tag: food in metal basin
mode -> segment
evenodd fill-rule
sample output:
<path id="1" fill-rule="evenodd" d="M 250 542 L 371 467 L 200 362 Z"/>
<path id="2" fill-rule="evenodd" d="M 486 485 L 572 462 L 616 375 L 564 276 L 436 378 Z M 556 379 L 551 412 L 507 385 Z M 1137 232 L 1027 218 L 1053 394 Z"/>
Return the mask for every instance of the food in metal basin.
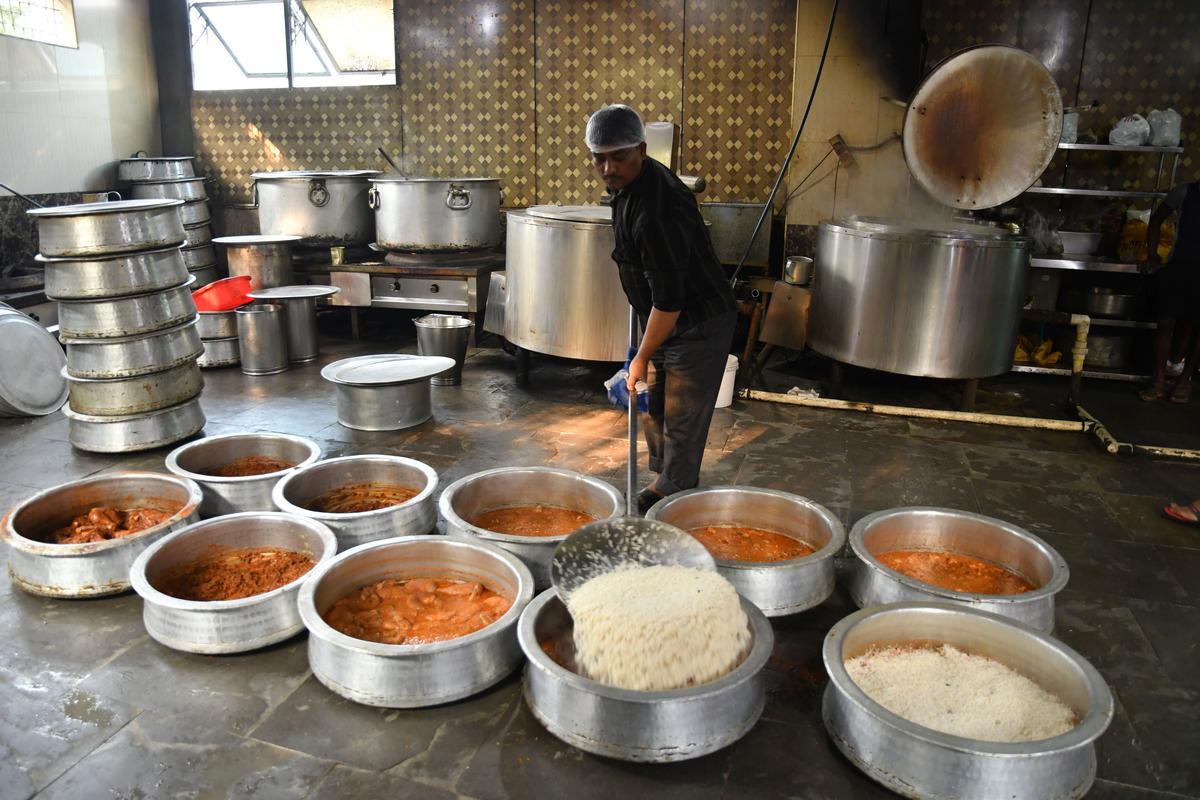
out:
<path id="1" fill-rule="evenodd" d="M 909 646 L 874 648 L 844 663 L 848 674 L 865 694 L 888 710 L 914 723 L 946 734 L 993 742 L 1019 742 L 1038 741 L 1066 733 L 1079 723 L 1075 713 L 1060 699 L 1016 671 L 992 659 L 967 653 L 944 643 L 938 646 Z"/>
<path id="2" fill-rule="evenodd" d="M 692 529 L 688 532 L 703 544 L 716 559 L 743 562 L 771 562 L 791 560 L 812 554 L 816 550 L 807 544 L 790 536 L 762 529 L 738 526 L 705 526 Z"/>
<path id="3" fill-rule="evenodd" d="M 386 579 L 367 585 L 338 600 L 322 617 L 330 626 L 350 637 L 387 644 L 423 644 L 461 637 L 486 627 L 504 615 L 512 605 L 511 601 L 478 582 L 439 578 Z"/>
<path id="4" fill-rule="evenodd" d="M 1007 569 L 975 557 L 940 551 L 912 550 L 897 550 L 875 556 L 883 565 L 916 580 L 945 589 L 968 593 L 991 595 L 1007 595 L 1020 594 L 1032 591 L 1036 587 L 1019 575 Z"/>
<path id="5" fill-rule="evenodd" d="M 210 474 L 220 477 L 241 477 L 263 475 L 286 470 L 295 467 L 297 463 L 274 457 L 258 455 L 251 455 L 238 458 L 213 470 Z"/>
<path id="6" fill-rule="evenodd" d="M 570 593 L 568 605 L 574 624 L 575 656 L 581 672 L 596 681 L 621 688 L 650 691 L 676 689 L 712 681 L 731 671 L 744 657 L 751 644 L 749 624 L 736 589 L 716 572 L 674 565 L 619 569 L 590 579 Z"/>
<path id="7" fill-rule="evenodd" d="M 59 544 L 73 544 L 97 542 L 124 537 L 159 524 L 173 516 L 181 508 L 177 506 L 169 511 L 152 508 L 119 509 L 108 507 L 94 507 L 85 514 L 74 518 L 70 524 L 53 532 L 48 541 Z"/>
<path id="8" fill-rule="evenodd" d="M 308 503 L 306 507 L 313 511 L 328 513 L 356 513 L 377 510 L 401 504 L 415 497 L 419 492 L 402 486 L 380 483 L 365 483 L 340 487 L 320 495 Z"/>
<path id="9" fill-rule="evenodd" d="M 223 550 L 213 545 L 211 554 L 198 560 L 173 567 L 155 580 L 154 585 L 160 592 L 180 599 L 196 601 L 228 601 L 265 593 L 295 581 L 313 568 L 316 562 L 310 554 L 268 547 Z"/>
<path id="10" fill-rule="evenodd" d="M 571 533 L 584 525 L 596 521 L 593 516 L 577 510 L 553 506 L 538 504 L 497 509 L 486 512 L 471 519 L 471 524 L 489 531 L 518 536 L 543 537 L 559 536 Z"/>

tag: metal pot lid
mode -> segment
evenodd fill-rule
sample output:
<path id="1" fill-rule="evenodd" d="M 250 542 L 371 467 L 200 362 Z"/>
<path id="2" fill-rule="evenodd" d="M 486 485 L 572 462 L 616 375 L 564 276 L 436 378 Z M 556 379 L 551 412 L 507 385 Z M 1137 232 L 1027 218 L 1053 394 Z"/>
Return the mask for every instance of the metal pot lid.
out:
<path id="1" fill-rule="evenodd" d="M 133 185 L 147 185 L 166 184 L 196 182 L 206 182 L 207 176 L 184 176 L 180 177 L 156 178 L 148 178 L 129 182 Z"/>
<path id="2" fill-rule="evenodd" d="M 100 202 L 96 203 L 75 204 L 26 210 L 26 215 L 33 217 L 57 217 L 80 216 L 113 213 L 128 211 L 145 211 L 182 206 L 184 201 L 176 199 L 137 199 Z"/>
<path id="3" fill-rule="evenodd" d="M 310 171 L 300 170 L 269 172 L 257 172 L 252 174 L 252 180 L 286 180 L 324 178 L 368 178 L 377 176 L 382 173 L 377 170 L 314 170 Z"/>
<path id="4" fill-rule="evenodd" d="M 0 314 L 0 340 L 5 343 L 0 349 L 0 400 L 22 414 L 37 416 L 49 414 L 61 407 L 67 398 L 67 382 L 60 372 L 66 367 L 66 359 L 62 349 L 49 332 L 22 312 L 6 311 Z"/>
<path id="5" fill-rule="evenodd" d="M 428 379 L 455 367 L 454 359 L 441 356 L 424 356 L 400 354 L 381 354 L 353 357 L 333 362 L 322 369 L 321 374 L 323 378 L 337 384 L 361 386 L 376 386 L 400 384 Z"/>
<path id="6" fill-rule="evenodd" d="M 488 177 L 425 177 L 390 175 L 384 175 L 370 179 L 372 183 L 471 183 L 498 182 L 498 178 Z"/>
<path id="7" fill-rule="evenodd" d="M 261 235 L 242 235 L 218 237 L 212 239 L 211 243 L 238 246 L 246 246 L 289 243 L 301 241 L 303 237 L 296 235 L 281 234 L 273 235 L 259 234 Z"/>
<path id="8" fill-rule="evenodd" d="M 250 292 L 246 296 L 256 300 L 264 300 L 277 299 L 282 300 L 324 297 L 339 293 L 341 289 L 333 286 L 317 285 L 294 285 L 266 288 Z"/>
<path id="9" fill-rule="evenodd" d="M 578 222 L 612 224 L 612 210 L 611 206 L 593 205 L 538 205 L 526 208 L 526 213 L 535 217 L 565 221 Z"/>
<path id="10" fill-rule="evenodd" d="M 937 227 L 933 224 L 929 225 L 916 225 L 903 220 L 854 215 L 831 222 L 822 222 L 821 226 L 840 229 L 845 232 L 867 236 L 902 237 L 936 237 L 948 239 L 966 239 L 984 242 L 989 241 L 1011 243 L 1023 241 L 1023 237 L 1013 234 L 1006 229 L 982 224 L 947 220 L 944 227 Z"/>
<path id="11" fill-rule="evenodd" d="M 1032 55 L 1018 48 L 1001 45 L 983 45 L 958 52 L 937 65 L 918 87 L 904 118 L 903 149 L 908 169 L 920 185 L 938 202 L 959 209 L 990 208 L 1004 203 L 1024 192 L 1041 176 L 1056 151 L 1061 134 L 1063 107 L 1059 88 L 1045 66 Z"/>
<path id="12" fill-rule="evenodd" d="M 158 157 L 142 156 L 132 156 L 132 157 L 120 159 L 121 163 L 161 162 L 174 162 L 193 161 L 195 156 L 162 156 Z"/>

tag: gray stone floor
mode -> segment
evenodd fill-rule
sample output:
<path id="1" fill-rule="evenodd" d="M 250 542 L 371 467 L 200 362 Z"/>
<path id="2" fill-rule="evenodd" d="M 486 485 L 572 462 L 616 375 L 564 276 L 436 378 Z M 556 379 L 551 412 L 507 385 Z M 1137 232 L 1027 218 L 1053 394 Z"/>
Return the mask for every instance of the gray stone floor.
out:
<path id="1" fill-rule="evenodd" d="M 424 797 L 519 798 L 536 796 L 868 798 L 888 796 L 835 753 L 820 722 L 819 701 L 825 680 L 818 651 L 825 631 L 853 608 L 841 591 L 818 609 L 775 623 L 777 645 L 769 667 L 769 695 L 763 719 L 742 742 L 710 757 L 671 766 L 636 766 L 585 756 L 554 739 L 533 718 L 521 700 L 519 674 L 472 700 L 429 710 L 391 711 L 356 706 L 329 693 L 308 674 L 303 637 L 254 654 L 226 657 L 187 656 L 159 646 L 144 635 L 136 596 L 72 602 L 33 598 L 0 582 L 0 798 Z M 1200 677 L 1196 617 L 1200 596 L 1200 532 L 1161 519 L 1162 500 L 1200 496 L 1200 469 L 1178 464 L 1119 460 L 1102 453 L 1087 436 L 944 424 L 739 402 L 714 418 L 702 481 L 708 485 L 741 483 L 790 490 L 828 505 L 848 524 L 872 510 L 911 504 L 950 506 L 1003 517 L 1037 532 L 1060 550 L 1071 566 L 1071 583 L 1059 597 L 1058 635 L 1098 666 L 1118 699 L 1115 722 L 1099 744 L 1099 779 L 1091 797 L 1124 800 L 1200 796 Z M 443 486 L 457 477 L 501 464 L 554 464 L 600 475 L 624 487 L 624 416 L 604 404 L 597 387 L 606 370 L 538 359 L 530 389 L 514 387 L 510 358 L 497 350 L 473 351 L 462 387 L 434 389 L 436 420 L 409 431 L 363 435 L 337 425 L 332 394 L 315 365 L 256 379 L 232 369 L 208 373 L 204 401 L 210 434 L 247 430 L 295 432 L 318 439 L 328 455 L 379 452 L 416 456 L 439 470 Z M 34 491 L 101 471 L 134 468 L 162 470 L 164 450 L 116 458 L 73 452 L 62 416 L 34 420 L 0 420 L 0 507 L 6 508 Z M 327 340 L 322 363 L 353 353 L 392 350 L 395 340 L 364 344 Z"/>

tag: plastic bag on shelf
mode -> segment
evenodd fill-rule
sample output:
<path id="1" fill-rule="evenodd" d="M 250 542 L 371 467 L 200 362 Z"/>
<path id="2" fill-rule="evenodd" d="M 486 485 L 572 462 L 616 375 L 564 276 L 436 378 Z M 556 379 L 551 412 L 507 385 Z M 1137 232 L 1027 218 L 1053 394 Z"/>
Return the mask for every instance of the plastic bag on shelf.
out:
<path id="1" fill-rule="evenodd" d="M 1061 225 L 1061 216 L 1048 218 L 1034 209 L 1028 209 L 1023 227 L 1024 233 L 1033 240 L 1035 253 L 1053 256 L 1061 256 L 1064 250 L 1061 238 L 1058 233 L 1058 229 Z"/>
<path id="2" fill-rule="evenodd" d="M 1060 137 L 1060 142 L 1071 144 L 1076 143 L 1078 139 L 1078 126 L 1080 116 L 1078 112 L 1071 112 L 1064 113 L 1062 131 Z"/>
<path id="3" fill-rule="evenodd" d="M 1165 110 L 1154 109 L 1148 115 L 1147 120 L 1151 130 L 1149 142 L 1152 146 L 1163 147 L 1173 147 L 1178 146 L 1181 140 L 1181 127 L 1182 119 L 1180 114 L 1173 109 L 1169 108 Z"/>
<path id="4" fill-rule="evenodd" d="M 1138 113 L 1123 118 L 1111 129 L 1108 139 L 1110 144 L 1121 146 L 1140 146 L 1145 145 L 1149 142 L 1151 134 L 1150 123 Z"/>

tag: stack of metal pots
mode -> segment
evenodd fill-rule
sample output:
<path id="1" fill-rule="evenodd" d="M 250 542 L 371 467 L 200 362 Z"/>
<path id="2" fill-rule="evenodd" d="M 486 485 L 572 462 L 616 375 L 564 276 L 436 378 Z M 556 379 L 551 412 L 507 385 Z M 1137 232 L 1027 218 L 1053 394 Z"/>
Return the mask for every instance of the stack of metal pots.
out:
<path id="1" fill-rule="evenodd" d="M 198 363 L 202 369 L 236 366 L 241 362 L 236 309 L 218 311 L 198 311 L 197 331 L 202 342 L 203 352 Z"/>
<path id="2" fill-rule="evenodd" d="M 140 152 L 118 163 L 118 178 L 128 185 L 129 196 L 133 199 L 177 199 L 183 201 L 180 211 L 185 233 L 185 239 L 181 252 L 185 266 L 196 278 L 195 289 L 210 283 L 219 277 L 218 263 L 212 242 L 211 217 L 205 185 L 205 177 L 195 175 L 193 156 L 149 157 Z"/>
<path id="3" fill-rule="evenodd" d="M 187 239 L 180 212 L 185 203 L 178 199 L 139 199 L 35 209 L 27 212 L 37 220 L 40 245 L 39 259 L 45 266 L 45 293 L 59 304 L 59 335 L 67 355 L 63 372 L 68 382 L 68 402 L 63 411 L 69 420 L 69 439 L 76 448 L 92 452 L 131 452 L 162 446 L 196 434 L 206 422 L 198 400 L 204 384 L 196 361 L 204 350 L 196 327 L 197 315 L 191 292 L 196 278 L 187 271 L 181 246 Z"/>

